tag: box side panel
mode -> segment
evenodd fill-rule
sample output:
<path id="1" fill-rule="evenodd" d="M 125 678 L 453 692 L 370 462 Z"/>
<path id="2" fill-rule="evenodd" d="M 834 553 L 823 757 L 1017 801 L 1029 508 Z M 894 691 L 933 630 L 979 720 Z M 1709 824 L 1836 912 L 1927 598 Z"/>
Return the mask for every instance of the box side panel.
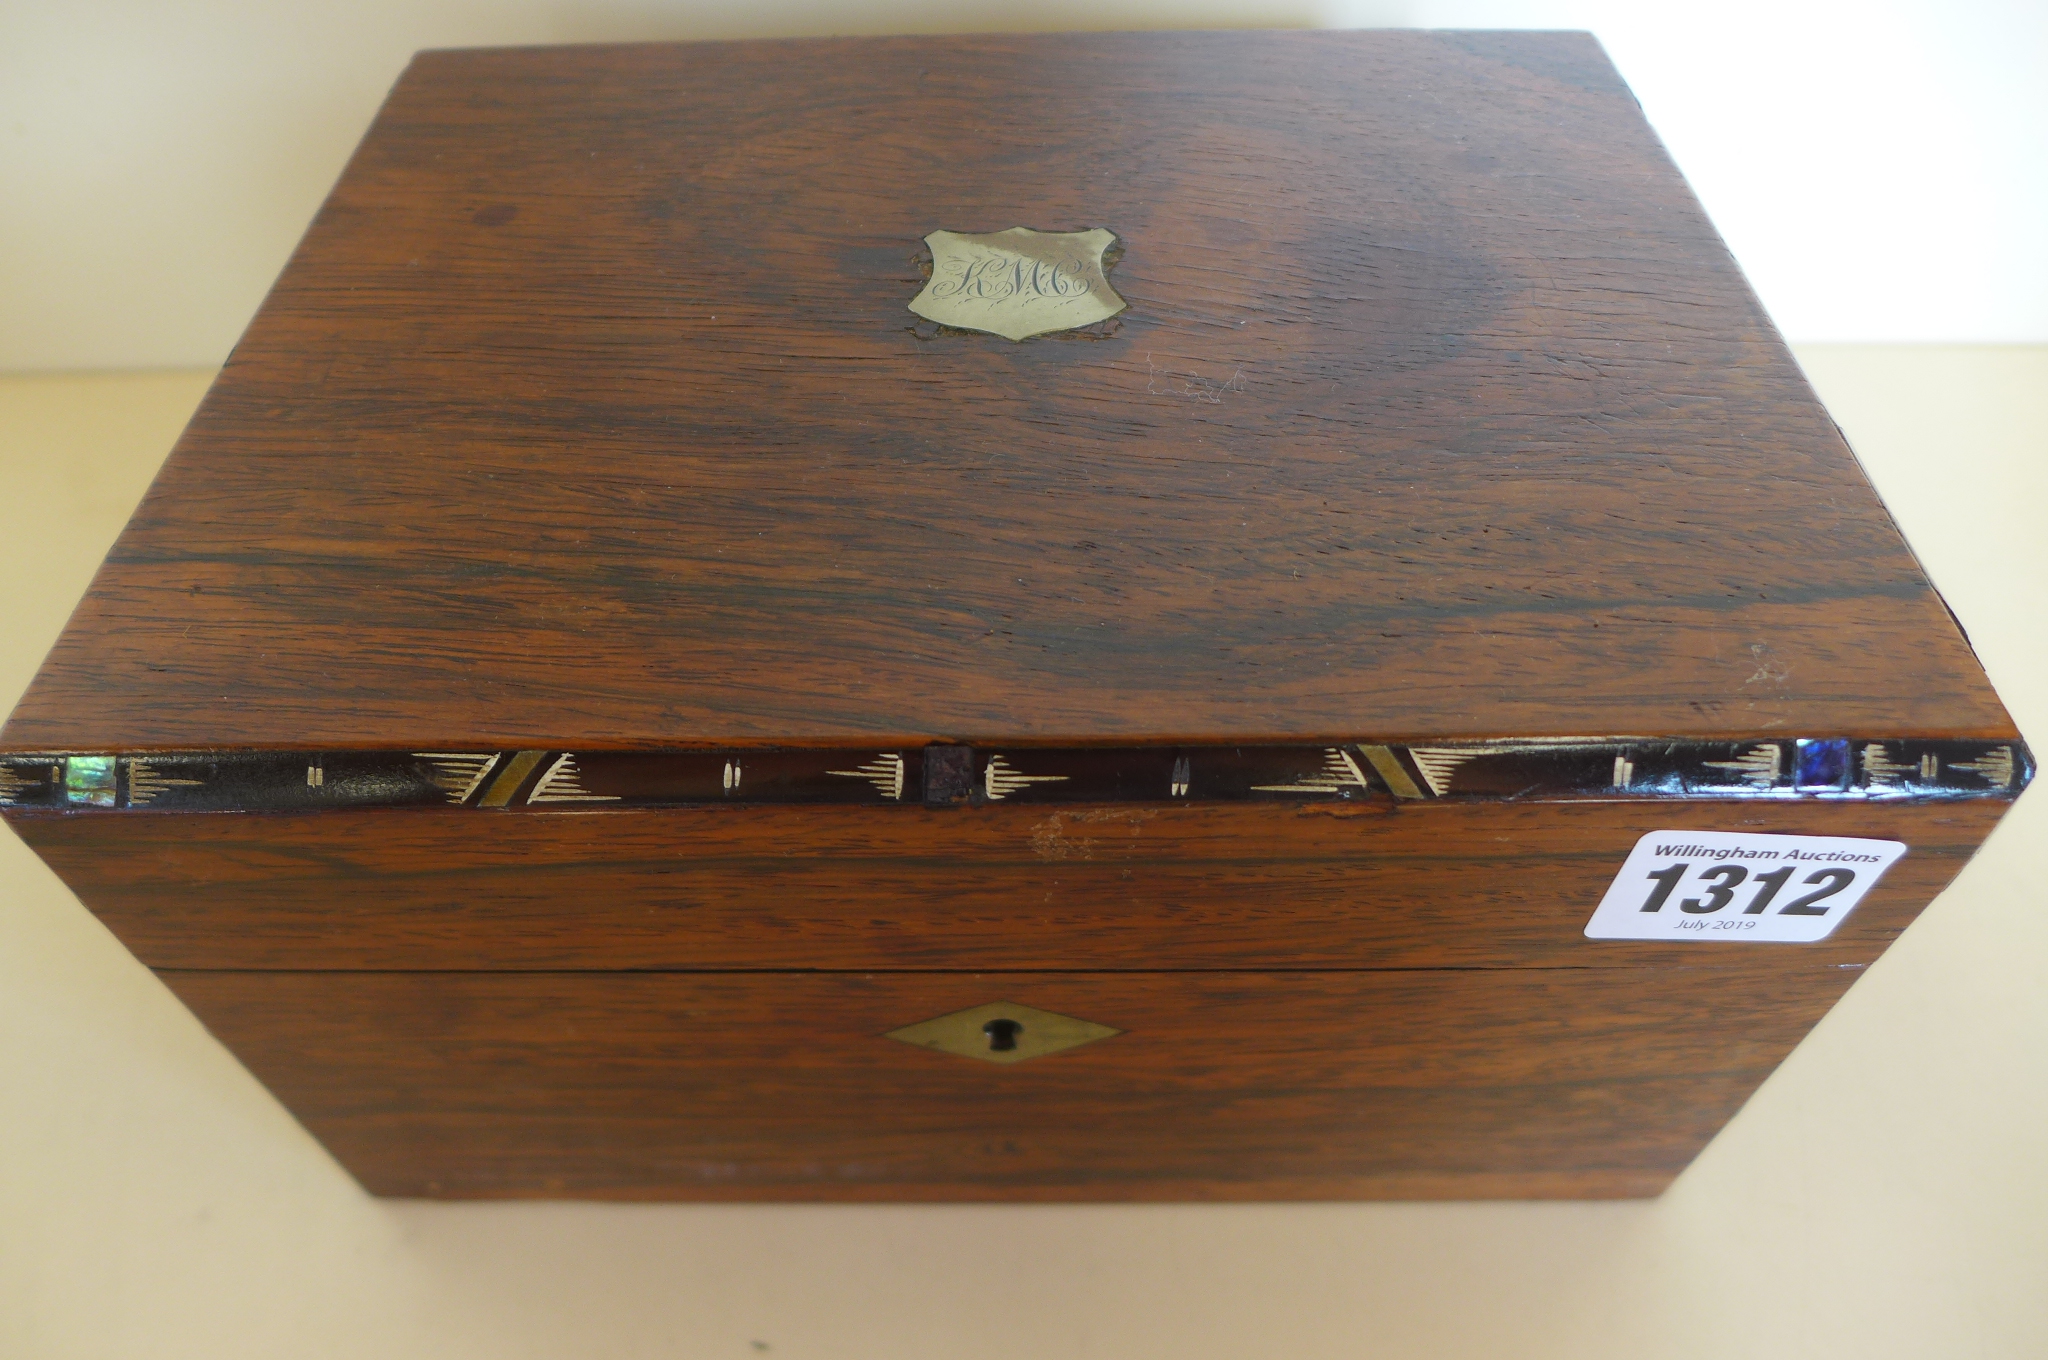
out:
<path id="1" fill-rule="evenodd" d="M 1849 982 L 1855 970 L 1791 962 L 1746 976 L 1679 969 L 1075 975 L 164 973 L 165 980 L 370 1190 L 387 1195 L 689 1199 L 1242 1199 L 1644 1195 L 1656 1192 L 1693 1157 Z M 896 1028 L 996 1001 L 1033 1007 L 1122 1031 L 1073 1048 L 1006 1065 L 893 1040 Z"/>
<path id="2" fill-rule="evenodd" d="M 1746 971 L 1763 955 L 1790 951 L 1815 964 L 1872 961 L 1966 862 L 2008 804 L 1979 800 L 1943 804 L 1635 802 L 1181 806 L 1033 809 L 699 808 L 565 815 L 411 810 L 333 814 L 11 815 L 14 826 L 132 951 L 153 967 L 260 969 L 1003 969 L 1621 967 L 1660 963 Z M 1639 836 L 1671 828 L 1849 836 L 1902 840 L 1911 848 L 1828 941 L 1803 945 L 1586 940 L 1585 923 Z"/>

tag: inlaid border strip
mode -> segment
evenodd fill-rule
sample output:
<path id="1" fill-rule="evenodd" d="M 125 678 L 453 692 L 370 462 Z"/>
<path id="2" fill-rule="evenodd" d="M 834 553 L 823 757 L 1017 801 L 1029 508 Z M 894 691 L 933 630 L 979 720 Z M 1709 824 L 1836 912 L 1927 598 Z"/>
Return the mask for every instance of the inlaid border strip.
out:
<path id="1" fill-rule="evenodd" d="M 2022 743 L 1826 738 L 1710 743 L 1645 739 L 1591 738 L 1428 743 L 1363 742 L 1334 745 L 1075 747 L 937 745 L 883 750 L 850 748 L 687 751 L 448 750 L 319 752 L 233 751 L 0 755 L 0 807 L 92 813 L 131 810 L 212 812 L 451 806 L 506 811 L 578 811 L 709 804 L 983 805 L 993 803 L 1151 803 L 1389 799 L 1408 804 L 1441 800 L 1732 799 L 1932 800 L 2015 797 L 2034 774 L 2034 760 Z"/>

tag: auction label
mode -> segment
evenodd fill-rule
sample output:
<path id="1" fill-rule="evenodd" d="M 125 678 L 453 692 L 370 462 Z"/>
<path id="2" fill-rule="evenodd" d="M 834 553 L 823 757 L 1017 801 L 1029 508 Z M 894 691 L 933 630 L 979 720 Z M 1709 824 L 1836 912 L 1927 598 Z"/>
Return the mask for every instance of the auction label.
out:
<path id="1" fill-rule="evenodd" d="M 1651 832 L 1640 839 L 1585 928 L 1586 937 L 1597 939 L 1810 942 L 1826 939 L 1908 847 L 1889 840 L 1672 830 Z"/>

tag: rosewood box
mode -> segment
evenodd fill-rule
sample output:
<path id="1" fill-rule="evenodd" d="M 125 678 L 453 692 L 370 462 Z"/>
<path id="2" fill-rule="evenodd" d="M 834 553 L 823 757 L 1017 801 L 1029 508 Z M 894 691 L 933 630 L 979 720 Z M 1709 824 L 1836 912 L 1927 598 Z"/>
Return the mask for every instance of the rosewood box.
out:
<path id="1" fill-rule="evenodd" d="M 411 64 L 0 737 L 6 820 L 366 1187 L 383 1195 L 724 1199 L 1083 1199 L 1626 1196 L 1657 1193 L 1969 857 L 2032 773 L 2032 761 L 1962 636 L 1609 62 L 1581 34 L 1374 32 L 934 38 L 431 52 Z"/>

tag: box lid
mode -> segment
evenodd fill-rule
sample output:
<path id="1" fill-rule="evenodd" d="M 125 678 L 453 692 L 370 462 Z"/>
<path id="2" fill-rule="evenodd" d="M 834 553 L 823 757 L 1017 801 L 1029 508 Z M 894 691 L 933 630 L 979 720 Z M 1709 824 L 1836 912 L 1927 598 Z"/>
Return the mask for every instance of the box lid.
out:
<path id="1" fill-rule="evenodd" d="M 926 38 L 432 52 L 413 61 L 3 733 L 9 749 L 725 746 L 950 741 L 1142 743 L 1647 734 L 1714 741 L 1777 733 L 2010 738 L 2014 731 L 1955 625 L 1608 61 L 1580 34 L 1367 32 Z M 941 325 L 910 309 L 933 265 L 931 233 L 996 231 L 1101 232 L 1115 315 L 1024 340 Z"/>

